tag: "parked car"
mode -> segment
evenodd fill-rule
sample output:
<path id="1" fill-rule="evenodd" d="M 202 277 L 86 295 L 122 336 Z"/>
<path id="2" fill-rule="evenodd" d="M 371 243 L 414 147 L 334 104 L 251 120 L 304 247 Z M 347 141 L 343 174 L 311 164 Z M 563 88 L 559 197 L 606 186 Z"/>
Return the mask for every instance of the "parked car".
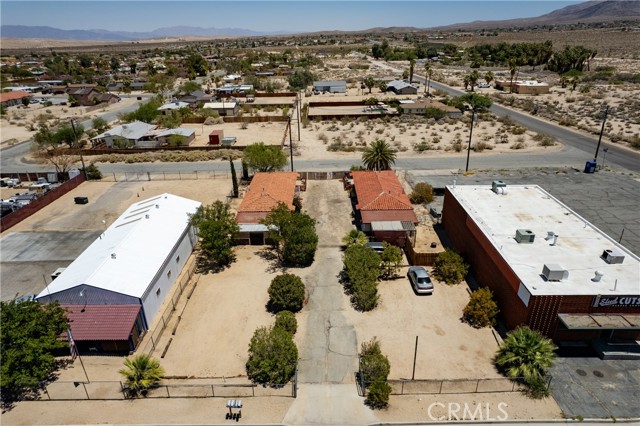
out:
<path id="1" fill-rule="evenodd" d="M 407 276 L 410 282 L 416 293 L 423 294 L 432 294 L 434 289 L 433 283 L 430 278 L 428 273 L 423 267 L 419 266 L 413 266 L 409 268 Z"/>
<path id="2" fill-rule="evenodd" d="M 381 242 L 369 242 L 364 245 L 377 253 L 381 255 L 384 250 L 384 244 Z"/>
<path id="3" fill-rule="evenodd" d="M 476 85 L 478 86 L 476 87 L 481 88 L 488 88 L 490 87 L 489 83 L 480 83 Z"/>
<path id="4" fill-rule="evenodd" d="M 9 179 L 6 183 L 8 187 L 16 187 L 20 185 L 21 183 L 20 179 L 16 178 L 12 178 L 14 179 Z"/>

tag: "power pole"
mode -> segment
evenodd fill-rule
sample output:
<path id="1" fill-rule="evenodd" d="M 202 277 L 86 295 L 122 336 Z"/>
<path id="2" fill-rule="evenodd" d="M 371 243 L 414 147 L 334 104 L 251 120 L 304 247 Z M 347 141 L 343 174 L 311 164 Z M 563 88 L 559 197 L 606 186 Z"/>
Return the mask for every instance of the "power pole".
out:
<path id="1" fill-rule="evenodd" d="M 609 105 L 606 105 L 603 122 L 602 123 L 601 131 L 599 137 L 594 158 L 594 162 L 597 162 L 597 159 L 601 142 L 608 113 L 609 107 Z"/>
<path id="2" fill-rule="evenodd" d="M 291 170 L 293 173 L 294 169 L 293 160 L 292 139 L 292 136 L 291 131 L 292 133 L 291 122 L 291 117 L 289 114 L 288 121 L 289 134 L 290 146 L 290 158 Z"/>
<path id="3" fill-rule="evenodd" d="M 468 149 L 467 155 L 465 172 L 468 172 L 469 164 L 470 152 L 472 136 L 473 126 L 474 121 L 476 117 L 476 114 L 475 109 L 472 113 L 471 122 L 470 132 L 469 136 Z"/>

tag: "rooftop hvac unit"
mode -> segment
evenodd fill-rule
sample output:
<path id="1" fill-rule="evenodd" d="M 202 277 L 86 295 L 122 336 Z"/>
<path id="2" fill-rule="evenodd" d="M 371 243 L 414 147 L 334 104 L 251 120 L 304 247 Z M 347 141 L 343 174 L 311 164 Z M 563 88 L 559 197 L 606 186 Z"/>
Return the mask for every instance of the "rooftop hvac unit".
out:
<path id="1" fill-rule="evenodd" d="M 498 194 L 502 194 L 506 193 L 506 186 L 507 186 L 505 182 L 501 180 L 496 180 L 492 182 L 492 191 Z"/>
<path id="2" fill-rule="evenodd" d="M 515 238 L 517 242 L 518 243 L 522 244 L 523 243 L 533 243 L 535 238 L 535 234 L 530 230 L 524 229 L 517 229 L 516 232 Z"/>
<path id="3" fill-rule="evenodd" d="M 542 276 L 548 281 L 562 281 L 563 279 L 567 279 L 569 275 L 569 271 L 566 270 L 559 265 L 555 264 L 544 264 L 542 272 Z"/>
<path id="4" fill-rule="evenodd" d="M 615 249 L 605 249 L 602 254 L 602 257 L 605 261 L 606 262 L 610 264 L 622 264 L 625 257 L 623 253 Z"/>

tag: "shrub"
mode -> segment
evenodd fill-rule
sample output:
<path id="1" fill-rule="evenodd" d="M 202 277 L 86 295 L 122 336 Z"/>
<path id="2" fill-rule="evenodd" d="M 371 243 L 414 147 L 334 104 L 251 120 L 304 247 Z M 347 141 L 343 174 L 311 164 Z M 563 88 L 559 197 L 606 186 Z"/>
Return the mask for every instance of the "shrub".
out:
<path id="1" fill-rule="evenodd" d="M 495 325 L 495 318 L 499 311 L 496 303 L 493 299 L 491 289 L 484 287 L 475 291 L 471 294 L 470 299 L 463 311 L 463 318 L 465 322 L 476 328 L 486 327 Z"/>
<path id="2" fill-rule="evenodd" d="M 425 117 L 428 118 L 432 118 L 436 120 L 440 120 L 446 116 L 446 112 L 438 108 L 430 107 L 425 109 Z"/>
<path id="3" fill-rule="evenodd" d="M 301 310 L 303 306 L 305 297 L 305 287 L 300 277 L 293 274 L 282 274 L 273 279 L 268 290 L 269 298 L 268 306 L 270 311 L 276 313 L 281 311 L 285 311 L 297 312 Z"/>
<path id="4" fill-rule="evenodd" d="M 249 353 L 248 360 L 246 364 L 246 370 L 248 378 L 253 382 L 274 387 L 280 387 L 287 383 L 294 375 L 298 357 L 298 351 L 293 339 L 292 334 L 281 328 L 275 327 L 260 327 L 254 333 L 249 345 Z"/>
<path id="5" fill-rule="evenodd" d="M 448 284 L 456 284 L 464 280 L 468 272 L 468 266 L 460 255 L 451 249 L 446 249 L 445 251 L 438 254 L 435 260 L 434 274 L 438 280 L 443 281 Z"/>
<path id="6" fill-rule="evenodd" d="M 345 280 L 345 287 L 347 292 L 351 294 L 351 300 L 354 306 L 357 310 L 364 311 L 372 310 L 376 306 L 378 301 L 377 286 L 377 281 L 381 274 L 380 266 L 381 262 L 380 256 L 368 247 L 361 245 L 351 245 L 345 252 L 343 259 L 344 266 L 343 273 Z"/>
<path id="7" fill-rule="evenodd" d="M 366 405 L 373 409 L 378 409 L 387 408 L 389 400 L 389 396 L 392 390 L 391 386 L 385 381 L 376 381 L 369 387 L 369 391 L 365 400 Z"/>
<path id="8" fill-rule="evenodd" d="M 409 197 L 412 204 L 419 204 L 430 203 L 434 200 L 433 190 L 432 186 L 423 182 L 419 182 L 421 183 L 416 184 L 412 192 Z"/>
<path id="9" fill-rule="evenodd" d="M 392 278 L 396 276 L 403 259 L 403 255 L 402 250 L 398 247 L 384 242 L 384 250 L 380 256 L 381 260 L 381 264 L 382 274 L 386 279 Z"/>
<path id="10" fill-rule="evenodd" d="M 85 169 L 86 176 L 88 180 L 98 180 L 102 179 L 103 176 L 101 172 L 94 163 L 90 163 Z"/>
<path id="11" fill-rule="evenodd" d="M 353 229 L 348 232 L 343 236 L 342 241 L 348 249 L 352 245 L 356 244 L 357 245 L 365 245 L 368 241 L 368 237 L 361 231 Z"/>
<path id="12" fill-rule="evenodd" d="M 285 310 L 277 313 L 274 327 L 283 329 L 293 335 L 297 332 L 297 321 L 294 313 L 290 311 Z"/>

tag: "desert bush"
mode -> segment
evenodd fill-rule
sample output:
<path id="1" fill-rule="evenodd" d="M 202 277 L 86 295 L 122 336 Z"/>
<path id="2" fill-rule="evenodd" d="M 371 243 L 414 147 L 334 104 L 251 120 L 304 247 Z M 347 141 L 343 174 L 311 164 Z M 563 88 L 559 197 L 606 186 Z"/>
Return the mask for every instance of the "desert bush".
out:
<path id="1" fill-rule="evenodd" d="M 519 126 L 513 126 L 512 128 L 511 126 L 510 132 L 514 135 L 521 135 L 525 133 L 526 133 L 526 128 Z"/>
<path id="2" fill-rule="evenodd" d="M 259 327 L 254 333 L 249 345 L 249 353 L 248 360 L 245 366 L 248 378 L 253 382 L 265 385 L 269 385 L 277 387 L 282 386 L 288 382 L 294 375 L 297 363 L 298 355 L 298 351 L 293 339 L 292 334 L 281 328 L 275 327 Z"/>
<path id="3" fill-rule="evenodd" d="M 431 145 L 427 142 L 426 141 L 422 141 L 415 144 L 414 143 L 413 149 L 415 152 L 419 152 L 420 153 L 432 149 Z"/>
<path id="4" fill-rule="evenodd" d="M 533 138 L 533 140 L 537 142 L 538 145 L 544 147 L 553 146 L 556 144 L 556 140 L 552 136 L 541 133 L 537 133 Z"/>
<path id="5" fill-rule="evenodd" d="M 493 299 L 493 295 L 490 289 L 485 287 L 482 287 L 472 293 L 469 301 L 463 311 L 463 320 L 467 323 L 475 328 L 481 328 L 495 325 L 496 317 L 499 311 L 496 303 Z"/>
<path id="6" fill-rule="evenodd" d="M 517 150 L 523 149 L 526 148 L 526 144 L 523 142 L 516 142 L 510 146 L 510 149 Z"/>
<path id="7" fill-rule="evenodd" d="M 469 266 L 464 261 L 462 257 L 456 252 L 448 248 L 445 251 L 440 253 L 436 256 L 434 270 L 434 275 L 438 280 L 443 281 L 448 284 L 457 284 L 464 280 L 468 272 Z"/>
<path id="8" fill-rule="evenodd" d="M 276 313 L 283 311 L 297 312 L 302 309 L 305 297 L 305 287 L 300 277 L 293 274 L 282 274 L 273 279 L 268 290 L 269 298 L 268 306 L 270 311 Z"/>
<path id="9" fill-rule="evenodd" d="M 425 182 L 420 182 L 415 185 L 412 192 L 409 197 L 412 204 L 418 204 L 431 203 L 434 198 L 433 191 L 433 187 Z"/>
<path id="10" fill-rule="evenodd" d="M 452 149 L 453 149 L 457 152 L 461 152 L 463 148 L 462 141 L 460 140 L 454 140 L 452 144 Z"/>
<path id="11" fill-rule="evenodd" d="M 294 313 L 290 311 L 285 310 L 277 313 L 274 328 L 280 328 L 288 332 L 293 335 L 297 332 L 297 321 Z"/>
<path id="12" fill-rule="evenodd" d="M 343 258 L 343 276 L 346 290 L 351 296 L 351 300 L 353 305 L 357 310 L 364 311 L 372 310 L 377 304 L 379 297 L 377 293 L 377 281 L 381 274 L 381 261 L 380 256 L 368 247 L 360 245 L 351 245 L 345 252 Z"/>
<path id="13" fill-rule="evenodd" d="M 372 409 L 382 409 L 387 407 L 389 400 L 389 396 L 392 390 L 391 386 L 385 381 L 377 381 L 370 385 L 368 393 L 364 403 Z"/>
<path id="14" fill-rule="evenodd" d="M 94 163 L 90 163 L 85 169 L 86 176 L 88 180 L 98 180 L 102 179 L 103 176 L 101 172 Z"/>
<path id="15" fill-rule="evenodd" d="M 493 146 L 485 142 L 481 142 L 483 141 L 479 142 L 478 142 L 473 145 L 473 150 L 476 152 L 482 152 L 486 149 L 487 150 L 492 150 L 493 148 Z"/>
<path id="16" fill-rule="evenodd" d="M 390 385 L 386 382 L 390 371 L 390 364 L 388 359 L 382 352 L 379 343 L 375 337 L 366 343 L 366 341 L 361 344 L 360 359 L 360 373 L 365 384 L 368 389 L 367 397 L 365 403 L 372 408 L 377 409 L 387 407 L 391 389 Z"/>

